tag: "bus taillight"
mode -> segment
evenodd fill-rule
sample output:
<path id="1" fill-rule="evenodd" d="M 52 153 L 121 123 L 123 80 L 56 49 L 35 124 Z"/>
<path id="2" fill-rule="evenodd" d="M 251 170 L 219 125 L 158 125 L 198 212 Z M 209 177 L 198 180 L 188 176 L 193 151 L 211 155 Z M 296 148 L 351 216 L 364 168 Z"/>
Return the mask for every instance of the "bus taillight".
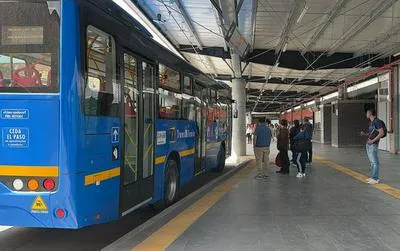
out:
<path id="1" fill-rule="evenodd" d="M 53 179 L 47 178 L 49 179 L 45 179 L 43 182 L 43 187 L 48 191 L 50 191 L 54 189 L 55 187 L 55 181 Z"/>
<path id="2" fill-rule="evenodd" d="M 66 211 L 63 209 L 59 208 L 55 210 L 55 214 L 57 218 L 61 219 L 65 218 L 66 214 Z"/>
<path id="3" fill-rule="evenodd" d="M 24 185 L 23 181 L 20 179 L 15 179 L 13 182 L 13 188 L 18 191 L 22 190 L 24 186 Z"/>
<path id="4" fill-rule="evenodd" d="M 39 187 L 39 182 L 35 179 L 31 179 L 29 180 L 27 185 L 29 190 L 34 191 L 36 191 Z"/>

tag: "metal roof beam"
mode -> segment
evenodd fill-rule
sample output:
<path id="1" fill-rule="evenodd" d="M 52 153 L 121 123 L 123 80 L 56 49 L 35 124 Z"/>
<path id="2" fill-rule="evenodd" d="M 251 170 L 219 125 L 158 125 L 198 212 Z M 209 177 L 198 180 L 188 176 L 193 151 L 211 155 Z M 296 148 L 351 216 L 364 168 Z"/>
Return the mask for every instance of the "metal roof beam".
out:
<path id="1" fill-rule="evenodd" d="M 332 9 L 329 13 L 324 15 L 320 20 L 318 27 L 316 31 L 307 43 L 306 42 L 305 47 L 301 52 L 304 56 L 305 52 L 306 52 L 310 50 L 310 48 L 314 45 L 329 26 L 334 19 L 339 15 L 341 11 L 346 5 L 349 1 L 350 0 L 338 0 Z"/>
<path id="2" fill-rule="evenodd" d="M 275 49 L 275 53 L 277 54 L 281 51 L 282 51 L 289 39 L 289 35 L 294 27 L 296 23 L 303 11 L 307 6 L 306 5 L 306 1 L 304 0 L 295 0 L 295 1 L 290 11 L 287 21 L 281 34 L 279 42 Z"/>
<path id="3" fill-rule="evenodd" d="M 329 50 L 328 55 L 332 55 L 338 49 L 345 44 L 351 39 L 357 35 L 366 28 L 379 17 L 396 2 L 399 0 L 375 0 L 374 7 L 370 9 L 367 13 L 360 18 L 355 21 L 352 25 L 336 42 L 332 44 Z"/>
<path id="4" fill-rule="evenodd" d="M 322 55 L 325 52 L 319 52 L 316 51 L 312 52 L 307 52 L 303 57 L 310 58 L 320 58 L 313 65 L 314 69 L 336 69 L 353 68 L 360 64 L 360 62 L 369 61 L 377 55 L 375 54 L 365 54 L 358 57 L 351 53 L 337 52 L 330 56 Z M 305 70 L 309 65 L 303 58 L 298 51 L 287 51 L 282 53 L 279 59 L 279 67 L 288 68 L 295 70 Z M 266 65 L 274 65 L 278 57 L 274 50 L 262 49 L 254 49 L 252 53 L 248 54 L 247 57 L 242 60 L 244 61 Z M 208 55 L 218 57 L 230 58 L 230 54 L 224 51 L 224 47 L 207 47 L 201 51 L 196 52 L 203 55 Z M 193 49 L 191 45 L 180 45 L 179 49 L 184 52 L 191 53 L 196 53 Z M 378 59 L 371 62 L 371 67 L 379 67 L 384 65 L 387 61 Z"/>
<path id="5" fill-rule="evenodd" d="M 238 20 L 238 15 L 243 4 L 244 0 L 239 0 L 239 2 L 236 7 L 236 17 L 237 15 L 236 20 Z M 235 4 L 236 2 L 236 0 L 235 0 Z"/>
<path id="6" fill-rule="evenodd" d="M 224 49 L 225 53 L 226 52 L 228 51 L 228 47 L 225 38 L 226 36 L 225 31 L 222 27 L 223 23 L 222 16 L 218 14 L 217 10 L 214 8 L 213 7 L 213 11 L 216 21 L 217 21 L 217 25 L 220 33 L 222 37 Z"/>
<path id="7" fill-rule="evenodd" d="M 385 33 L 369 43 L 360 49 L 356 54 L 357 56 L 366 53 L 371 52 L 372 50 L 376 51 L 376 48 L 380 46 L 383 43 L 387 42 L 392 36 L 397 35 L 400 31 L 400 23 L 398 23 L 392 27 Z"/>
<path id="8" fill-rule="evenodd" d="M 199 47 L 200 50 L 203 50 L 203 47 L 200 39 L 194 27 L 192 22 L 180 0 L 175 0 L 175 3 L 180 11 L 185 21 L 188 26 L 190 31 L 195 39 L 198 47 Z"/>
<path id="9" fill-rule="evenodd" d="M 258 0 L 252 0 L 253 5 L 252 14 L 252 33 L 251 37 L 250 46 L 251 46 L 249 52 L 251 53 L 253 50 L 255 41 L 256 25 L 256 18 L 258 6 Z"/>
<path id="10" fill-rule="evenodd" d="M 280 84 L 276 84 L 276 86 L 271 90 L 274 92 L 278 89 L 280 88 L 278 87 L 282 86 Z"/>

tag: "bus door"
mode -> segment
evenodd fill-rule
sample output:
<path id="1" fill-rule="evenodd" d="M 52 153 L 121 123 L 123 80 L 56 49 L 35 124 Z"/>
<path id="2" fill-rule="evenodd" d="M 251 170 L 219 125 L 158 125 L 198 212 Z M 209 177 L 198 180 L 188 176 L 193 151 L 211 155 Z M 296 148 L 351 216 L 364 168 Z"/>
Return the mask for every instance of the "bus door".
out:
<path id="1" fill-rule="evenodd" d="M 123 103 L 124 115 L 122 119 L 124 126 L 124 132 L 123 171 L 121 189 L 121 211 L 123 216 L 129 213 L 138 207 L 151 200 L 153 193 L 153 169 L 154 153 L 153 149 L 154 127 L 154 66 L 140 60 L 136 57 L 129 53 L 124 53 L 120 60 L 123 60 L 121 70 L 124 88 L 122 88 L 124 101 Z"/>

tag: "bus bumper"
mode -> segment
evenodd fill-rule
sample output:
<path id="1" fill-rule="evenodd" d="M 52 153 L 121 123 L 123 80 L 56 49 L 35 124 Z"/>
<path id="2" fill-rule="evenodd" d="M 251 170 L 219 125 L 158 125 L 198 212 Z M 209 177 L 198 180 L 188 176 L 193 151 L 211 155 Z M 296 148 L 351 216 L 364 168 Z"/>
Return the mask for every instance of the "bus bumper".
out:
<path id="1" fill-rule="evenodd" d="M 0 183 L 0 225 L 28 227 L 51 228 L 78 228 L 78 226 L 73 219 L 72 215 L 68 215 L 68 211 L 66 211 L 68 216 L 63 219 L 59 219 L 56 217 L 55 210 L 51 205 L 51 198 L 56 193 L 43 193 L 21 192 L 14 192 L 10 190 L 4 185 Z"/>

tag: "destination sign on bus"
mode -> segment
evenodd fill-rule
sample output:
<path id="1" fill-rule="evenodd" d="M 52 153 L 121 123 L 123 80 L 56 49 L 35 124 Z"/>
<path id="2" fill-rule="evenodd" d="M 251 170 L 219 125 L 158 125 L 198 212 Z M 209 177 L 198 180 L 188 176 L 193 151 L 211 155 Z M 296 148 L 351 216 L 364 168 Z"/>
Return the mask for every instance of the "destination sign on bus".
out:
<path id="1" fill-rule="evenodd" d="M 44 36 L 44 31 L 42 26 L 2 26 L 2 45 L 30 45 L 32 44 L 39 45 L 43 44 Z"/>

